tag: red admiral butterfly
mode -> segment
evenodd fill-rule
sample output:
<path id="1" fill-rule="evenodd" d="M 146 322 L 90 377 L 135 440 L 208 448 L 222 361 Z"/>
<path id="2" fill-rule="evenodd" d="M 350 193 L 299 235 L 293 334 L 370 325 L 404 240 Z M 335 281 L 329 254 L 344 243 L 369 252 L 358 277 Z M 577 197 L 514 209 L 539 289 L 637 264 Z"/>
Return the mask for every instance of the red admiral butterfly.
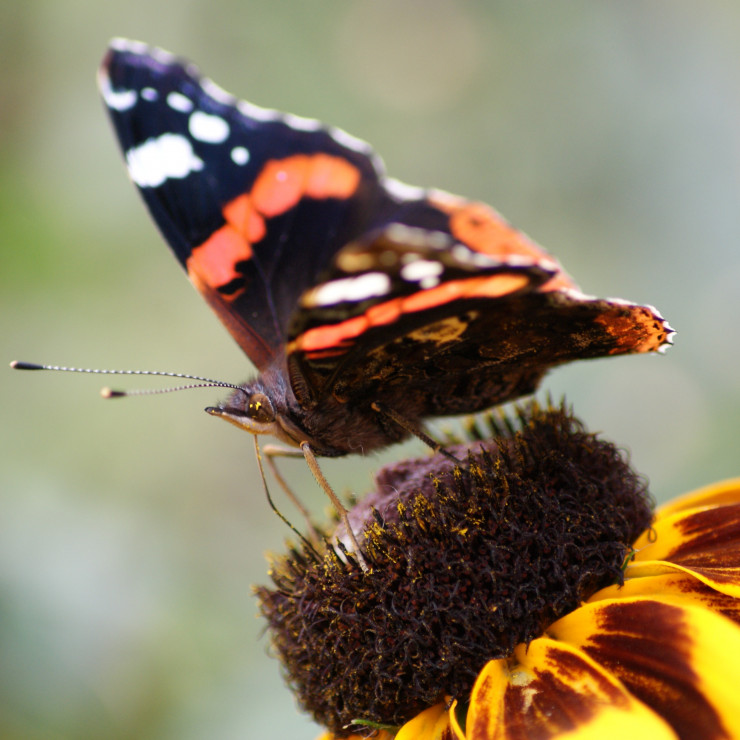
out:
<path id="1" fill-rule="evenodd" d="M 374 450 L 407 438 L 428 417 L 476 412 L 534 391 L 547 369 L 572 360 L 665 349 L 672 331 L 655 309 L 618 300 L 601 300 L 583 295 L 554 259 L 487 206 L 440 191 L 408 186 L 386 176 L 382 161 L 366 143 L 320 122 L 257 107 L 232 97 L 185 62 L 141 43 L 116 39 L 101 68 L 99 83 L 131 176 L 162 233 L 189 276 L 261 374 L 211 412 L 255 434 L 268 433 L 289 444 L 329 457 Z"/>

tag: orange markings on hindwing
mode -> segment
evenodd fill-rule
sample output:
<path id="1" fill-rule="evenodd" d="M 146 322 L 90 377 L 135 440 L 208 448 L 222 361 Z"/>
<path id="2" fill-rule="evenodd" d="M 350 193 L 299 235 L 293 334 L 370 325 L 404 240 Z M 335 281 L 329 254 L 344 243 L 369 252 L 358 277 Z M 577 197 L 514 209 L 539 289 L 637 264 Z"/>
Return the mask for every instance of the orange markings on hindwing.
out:
<path id="1" fill-rule="evenodd" d="M 372 328 L 393 323 L 404 314 L 416 312 L 441 306 L 458 299 L 464 299 L 485 297 L 494 298 L 517 292 L 529 284 L 529 278 L 522 274 L 506 273 L 451 281 L 430 289 L 420 291 L 405 297 L 399 297 L 370 307 L 364 314 L 336 324 L 316 327 L 305 332 L 288 346 L 288 352 L 300 351 L 311 353 L 318 353 L 332 348 L 347 347 L 351 344 L 351 340 Z"/>
<path id="2" fill-rule="evenodd" d="M 462 198 L 441 192 L 433 192 L 430 197 L 432 204 L 449 216 L 449 227 L 453 237 L 475 251 L 497 259 L 505 260 L 507 257 L 518 256 L 532 259 L 535 263 L 544 259 L 551 263 L 556 264 L 554 259 L 524 234 L 514 228 L 499 214 L 492 208 L 484 203 L 467 201 Z M 541 291 L 576 288 L 575 284 L 561 268 L 558 273 L 540 288 Z"/>
<path id="3" fill-rule="evenodd" d="M 222 212 L 227 223 L 216 231 L 203 243 L 195 247 L 187 260 L 187 269 L 192 281 L 200 289 L 204 284 L 216 290 L 241 276 L 236 265 L 252 257 L 252 245 L 265 238 L 267 230 L 266 220 L 280 215 L 290 210 L 303 198 L 322 199 L 333 198 L 346 199 L 352 196 L 360 183 L 361 175 L 357 167 L 340 157 L 319 153 L 311 155 L 297 154 L 281 160 L 271 160 L 266 163 L 256 179 L 250 192 L 240 195 L 225 205 Z M 223 298 L 233 300 L 243 291 L 239 290 Z"/>
<path id="4" fill-rule="evenodd" d="M 643 306 L 624 306 L 615 305 L 610 312 L 596 317 L 595 322 L 601 325 L 606 333 L 613 337 L 615 345 L 608 354 L 640 353 L 657 351 L 666 341 L 666 329 L 663 322 L 656 317 L 651 310 Z"/>
<path id="5" fill-rule="evenodd" d="M 506 273 L 496 275 L 475 277 L 447 282 L 428 290 L 422 290 L 405 298 L 403 309 L 406 312 L 418 311 L 442 305 L 461 298 L 477 298 L 482 297 L 495 298 L 518 291 L 529 283 L 529 279 L 526 275 Z"/>

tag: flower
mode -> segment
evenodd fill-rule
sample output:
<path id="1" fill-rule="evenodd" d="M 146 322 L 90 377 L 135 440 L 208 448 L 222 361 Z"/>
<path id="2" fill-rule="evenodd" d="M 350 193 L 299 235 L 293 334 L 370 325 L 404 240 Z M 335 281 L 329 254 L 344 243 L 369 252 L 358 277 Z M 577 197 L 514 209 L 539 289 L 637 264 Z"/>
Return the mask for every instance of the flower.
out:
<path id="1" fill-rule="evenodd" d="M 397 736 L 397 740 L 432 738 L 441 736 L 413 729 L 433 715 L 438 723 L 452 727 L 452 737 L 473 740 L 481 738 L 554 737 L 570 731 L 576 737 L 723 738 L 740 738 L 740 478 L 713 485 L 661 507 L 653 525 L 634 542 L 634 557 L 626 569 L 624 585 L 611 585 L 594 593 L 586 602 L 548 627 L 542 636 L 515 649 L 513 658 L 490 661 L 478 677 L 470 698 L 463 731 L 455 703 L 447 713 L 443 707 L 432 708 L 426 718 L 412 720 Z"/>
<path id="2" fill-rule="evenodd" d="M 520 430 L 505 420 L 479 454 L 473 445 L 449 448 L 460 458 L 463 448 L 468 454 L 467 464 L 457 468 L 437 456 L 392 467 L 379 476 L 379 492 L 354 511 L 353 528 L 364 516 L 370 575 L 354 566 L 351 554 L 294 552 L 272 569 L 277 590 L 257 590 L 273 631 L 273 640 L 302 703 L 333 730 L 321 739 L 373 737 L 382 740 L 479 740 L 519 738 L 740 738 L 740 479 L 715 484 L 660 508 L 651 526 L 646 490 L 616 448 L 588 433 L 561 408 L 544 410 L 534 406 L 520 412 Z M 307 675 L 333 697 L 332 712 L 364 695 L 374 700 L 352 706 L 351 723 L 345 714 L 327 715 Z M 352 636 L 353 620 L 362 621 L 367 600 L 374 600 L 371 610 L 397 611 L 391 618 L 377 614 Z M 388 602 L 362 584 L 374 579 L 395 590 Z M 446 597 L 458 587 L 459 610 L 450 609 Z M 398 681 L 398 693 L 384 694 L 387 677 Z M 393 489 L 401 501 L 390 507 L 383 491 Z M 473 551 L 461 558 L 454 544 L 460 541 Z M 428 569 L 411 565 L 416 558 L 434 561 Z M 305 587 L 321 571 L 330 580 Z M 349 671 L 334 670 L 337 659 L 351 663 Z M 475 579 L 476 569 L 498 585 L 489 589 L 485 578 Z M 434 692 L 435 681 L 439 698 L 420 707 Z M 407 624 L 410 612 L 417 616 L 411 633 Z M 393 580 L 377 570 L 397 569 Z M 472 569 L 456 565 L 454 557 L 468 562 Z M 469 685 L 465 665 L 474 667 Z M 388 663 L 387 653 L 403 657 Z M 424 485 L 431 471 L 436 483 Z M 546 492 L 541 496 L 528 496 L 535 489 Z M 423 649 L 433 657 L 425 664 Z M 499 557 L 502 546 L 510 559 Z M 567 491 L 578 491 L 570 502 Z"/>

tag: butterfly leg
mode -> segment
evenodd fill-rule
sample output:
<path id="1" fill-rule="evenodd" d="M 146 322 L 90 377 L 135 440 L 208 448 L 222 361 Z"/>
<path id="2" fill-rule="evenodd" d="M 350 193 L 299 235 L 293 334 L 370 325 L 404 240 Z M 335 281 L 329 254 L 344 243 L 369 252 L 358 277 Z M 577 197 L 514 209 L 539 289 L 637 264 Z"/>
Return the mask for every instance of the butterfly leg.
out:
<path id="1" fill-rule="evenodd" d="M 373 402 L 370 407 L 380 415 L 386 417 L 406 431 L 419 439 L 436 453 L 439 453 L 456 463 L 462 463 L 455 456 L 445 450 L 442 444 L 438 443 L 423 430 L 415 424 L 386 406 L 379 402 Z"/>
<path id="2" fill-rule="evenodd" d="M 309 512 L 290 487 L 280 472 L 274 458 L 279 457 L 284 457 L 303 458 L 301 451 L 294 448 L 289 448 L 276 445 L 265 445 L 262 450 L 271 473 L 288 498 L 300 513 L 306 523 L 309 530 L 311 539 L 314 543 L 319 542 L 321 538 L 313 523 Z"/>
<path id="3" fill-rule="evenodd" d="M 328 496 L 338 513 L 354 546 L 357 559 L 363 571 L 368 572 L 369 568 L 365 560 L 359 543 L 349 520 L 348 511 L 339 499 L 324 476 L 317 461 L 312 449 L 307 442 L 302 442 L 300 447 L 306 461 L 318 484 Z"/>
<path id="4" fill-rule="evenodd" d="M 265 446 L 264 453 L 272 472 L 289 497 L 298 507 L 309 522 L 313 534 L 317 534 L 310 522 L 308 513 L 302 505 L 297 502 L 297 498 L 290 489 L 287 483 L 277 471 L 277 467 L 271 458 L 280 456 L 287 457 L 303 457 L 319 486 L 324 490 L 341 519 L 345 527 L 349 537 L 354 547 L 354 553 L 363 571 L 368 572 L 369 568 L 365 560 L 359 543 L 349 520 L 348 511 L 337 496 L 323 474 L 312 450 L 308 442 L 302 442 L 299 450 L 273 445 Z"/>

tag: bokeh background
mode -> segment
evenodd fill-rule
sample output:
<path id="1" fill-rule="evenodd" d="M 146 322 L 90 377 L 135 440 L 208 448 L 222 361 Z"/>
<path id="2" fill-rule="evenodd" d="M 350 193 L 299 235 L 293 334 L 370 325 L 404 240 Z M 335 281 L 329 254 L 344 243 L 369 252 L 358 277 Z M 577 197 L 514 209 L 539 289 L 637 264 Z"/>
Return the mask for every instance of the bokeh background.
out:
<path id="1" fill-rule="evenodd" d="M 519 3 L 440 0 L 225 0 L 58 2 L 0 0 L 0 342 L 2 357 L 80 366 L 169 369 L 240 382 L 253 370 L 186 280 L 156 232 L 127 178 L 95 88 L 95 70 L 111 35 L 139 38 L 192 58 L 222 86 L 254 102 L 325 120 L 373 143 L 393 175 L 415 184 L 433 185 L 489 202 L 558 257 L 587 292 L 655 304 L 680 332 L 668 355 L 596 361 L 556 370 L 544 385 L 556 398 L 564 392 L 588 425 L 628 448 L 659 501 L 740 470 L 738 446 L 740 391 L 740 3 L 683 1 Z M 249 437 L 201 413 L 219 394 L 212 390 L 114 402 L 98 399 L 99 380 L 86 376 L 14 373 L 7 369 L 0 380 L 2 423 L 0 434 L 0 737 L 25 739 L 98 738 L 312 738 L 319 730 L 297 710 L 269 650 L 249 584 L 266 581 L 265 551 L 280 549 L 287 532 L 263 502 Z M 412 443 L 369 460 L 327 461 L 323 470 L 339 489 L 365 490 L 379 462 L 423 451 Z M 320 514 L 327 505 L 299 462 L 286 462 L 283 468 L 312 510 Z"/>

